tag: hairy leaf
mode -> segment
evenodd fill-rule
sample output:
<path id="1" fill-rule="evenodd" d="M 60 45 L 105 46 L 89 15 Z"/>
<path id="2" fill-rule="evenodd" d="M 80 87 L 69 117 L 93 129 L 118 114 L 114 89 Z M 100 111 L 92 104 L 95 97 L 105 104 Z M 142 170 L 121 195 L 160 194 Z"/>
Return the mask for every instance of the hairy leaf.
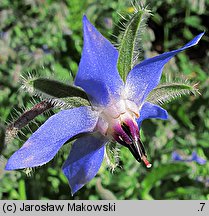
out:
<path id="1" fill-rule="evenodd" d="M 194 94 L 198 93 L 197 84 L 194 84 L 192 85 L 188 83 L 184 82 L 167 82 L 165 83 L 159 84 L 148 96 L 146 100 L 149 102 L 156 104 L 162 104 L 168 102 L 169 102 L 172 100 L 187 94 L 193 93 Z"/>
<path id="2" fill-rule="evenodd" d="M 119 49 L 119 55 L 118 62 L 117 64 L 119 73 L 124 81 L 126 80 L 127 75 L 134 65 L 134 62 L 138 54 L 140 35 L 142 31 L 142 28 L 144 24 L 147 19 L 147 15 L 149 14 L 149 11 L 145 9 L 140 9 L 135 12 L 127 23 L 125 27 L 125 30 L 122 36 L 122 37 Z"/>

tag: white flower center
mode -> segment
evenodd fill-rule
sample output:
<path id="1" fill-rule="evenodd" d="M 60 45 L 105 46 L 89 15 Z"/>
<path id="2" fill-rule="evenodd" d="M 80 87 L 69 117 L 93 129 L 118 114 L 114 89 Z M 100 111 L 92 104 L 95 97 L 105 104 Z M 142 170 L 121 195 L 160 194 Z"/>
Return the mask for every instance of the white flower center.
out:
<path id="1" fill-rule="evenodd" d="M 120 99 L 119 101 L 110 103 L 111 104 L 104 108 L 99 110 L 99 119 L 97 124 L 97 128 L 103 135 L 107 136 L 111 136 L 113 132 L 113 129 L 115 125 L 121 124 L 127 119 L 129 119 L 135 122 L 135 118 L 138 118 L 139 116 L 139 109 L 135 103 L 127 99 Z"/>
<path id="2" fill-rule="evenodd" d="M 140 139 L 139 129 L 135 118 L 139 118 L 139 107 L 133 102 L 125 98 L 122 98 L 118 101 L 110 103 L 107 107 L 103 108 L 96 108 L 99 113 L 99 117 L 96 128 L 102 135 L 110 137 L 108 138 L 113 139 L 130 150 L 132 154 L 136 159 L 139 162 L 143 161 L 147 168 L 151 168 L 151 165 L 147 159 L 146 153 L 143 145 Z"/>

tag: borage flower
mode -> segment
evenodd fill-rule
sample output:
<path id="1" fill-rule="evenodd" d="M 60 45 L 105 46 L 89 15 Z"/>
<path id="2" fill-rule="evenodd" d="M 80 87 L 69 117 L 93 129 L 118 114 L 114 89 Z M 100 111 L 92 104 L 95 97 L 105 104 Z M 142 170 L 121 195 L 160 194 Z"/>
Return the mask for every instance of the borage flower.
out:
<path id="1" fill-rule="evenodd" d="M 195 162 L 201 165 L 204 165 L 207 161 L 204 159 L 198 156 L 196 152 L 194 151 L 193 151 L 191 156 L 184 156 L 175 151 L 175 152 L 172 153 L 172 160 L 176 161 L 187 162 Z"/>
<path id="2" fill-rule="evenodd" d="M 94 177 L 98 171 L 104 158 L 105 146 L 108 142 L 114 140 L 121 144 L 129 149 L 138 162 L 143 161 L 148 168 L 152 166 L 147 159 L 145 150 L 140 140 L 139 129 L 143 120 L 150 118 L 167 119 L 168 117 L 167 111 L 159 106 L 146 101 L 147 96 L 159 83 L 164 65 L 176 54 L 198 43 L 203 34 L 199 35 L 180 49 L 165 53 L 155 57 L 143 61 L 134 67 L 127 76 L 125 84 L 117 71 L 118 52 L 112 44 L 100 34 L 84 15 L 83 20 L 84 46 L 78 72 L 74 84 L 80 87 L 87 93 L 92 106 L 83 106 L 71 109 L 63 110 L 51 117 L 36 131 L 32 135 L 20 149 L 13 154 L 7 162 L 6 169 L 9 170 L 40 166 L 50 161 L 56 154 L 63 144 L 70 139 L 77 138 L 73 144 L 69 156 L 63 166 L 63 171 L 68 179 L 73 194 Z"/>

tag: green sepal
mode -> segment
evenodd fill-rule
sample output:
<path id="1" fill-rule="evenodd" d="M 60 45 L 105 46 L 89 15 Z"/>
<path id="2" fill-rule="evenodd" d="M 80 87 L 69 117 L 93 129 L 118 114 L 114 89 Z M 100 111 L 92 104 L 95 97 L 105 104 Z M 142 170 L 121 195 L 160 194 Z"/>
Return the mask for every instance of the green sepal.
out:
<path id="1" fill-rule="evenodd" d="M 140 9 L 135 12 L 127 23 L 124 30 L 120 44 L 119 51 L 119 55 L 117 65 L 119 73 L 124 82 L 125 82 L 127 75 L 133 67 L 134 66 L 134 62 L 136 58 L 139 53 L 139 48 L 140 36 L 142 28 L 143 27 L 149 13 L 149 11 L 145 9 Z"/>
<path id="2" fill-rule="evenodd" d="M 156 104 L 162 104 L 168 102 L 184 95 L 192 93 L 194 94 L 199 93 L 197 88 L 197 84 L 190 84 L 186 82 L 188 81 L 181 81 L 179 82 L 168 82 L 160 84 L 154 89 L 151 91 L 146 100 L 147 101 Z"/>
<path id="3" fill-rule="evenodd" d="M 63 101 L 66 105 L 67 108 L 77 107 L 84 106 L 90 106 L 90 102 L 87 100 L 83 98 L 79 97 L 66 97 L 64 98 L 59 98 L 58 102 L 59 104 L 59 101 Z M 56 100 L 55 98 L 55 102 L 56 104 Z"/>
<path id="4" fill-rule="evenodd" d="M 111 141 L 111 142 L 107 144 L 109 145 L 104 146 L 106 147 L 106 152 L 105 157 L 107 165 L 112 172 L 115 170 L 118 165 L 119 161 L 119 151 L 118 146 L 116 142 Z"/>
<path id="5" fill-rule="evenodd" d="M 80 97 L 80 98 L 88 100 L 87 94 L 81 89 L 77 87 L 72 85 L 68 85 L 57 81 L 44 78 L 38 78 L 30 81 L 33 86 L 36 90 L 40 91 L 50 96 L 57 98 L 76 97 Z"/>

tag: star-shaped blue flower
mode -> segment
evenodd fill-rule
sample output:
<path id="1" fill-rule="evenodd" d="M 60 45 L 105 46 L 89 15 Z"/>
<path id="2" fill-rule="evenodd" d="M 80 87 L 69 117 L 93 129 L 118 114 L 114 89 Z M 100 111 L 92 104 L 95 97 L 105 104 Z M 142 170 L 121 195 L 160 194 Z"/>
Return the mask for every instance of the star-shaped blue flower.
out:
<path id="1" fill-rule="evenodd" d="M 72 147 L 69 156 L 63 166 L 63 171 L 68 179 L 73 194 L 94 177 L 100 168 L 104 156 L 105 146 L 109 141 L 113 139 L 130 149 L 135 158 L 139 161 L 143 160 L 147 167 L 150 167 L 142 144 L 139 135 L 139 128 L 143 120 L 150 118 L 167 119 L 168 117 L 167 111 L 157 105 L 147 102 L 146 99 L 149 94 L 159 83 L 164 65 L 176 54 L 198 43 L 203 34 L 199 35 L 180 49 L 165 53 L 155 57 L 143 61 L 132 69 L 129 73 L 127 77 L 126 83 L 124 83 L 119 74 L 117 69 L 118 53 L 117 49 L 106 39 L 102 36 L 88 20 L 84 15 L 83 20 L 84 46 L 82 56 L 79 66 L 79 69 L 74 84 L 82 88 L 88 95 L 92 106 L 84 106 L 67 110 L 63 110 L 49 118 L 37 131 L 35 131 L 22 147 L 11 156 L 6 165 L 6 169 L 9 170 L 40 166 L 50 161 L 56 154 L 63 144 L 77 135 L 82 135 L 77 138 Z"/>

